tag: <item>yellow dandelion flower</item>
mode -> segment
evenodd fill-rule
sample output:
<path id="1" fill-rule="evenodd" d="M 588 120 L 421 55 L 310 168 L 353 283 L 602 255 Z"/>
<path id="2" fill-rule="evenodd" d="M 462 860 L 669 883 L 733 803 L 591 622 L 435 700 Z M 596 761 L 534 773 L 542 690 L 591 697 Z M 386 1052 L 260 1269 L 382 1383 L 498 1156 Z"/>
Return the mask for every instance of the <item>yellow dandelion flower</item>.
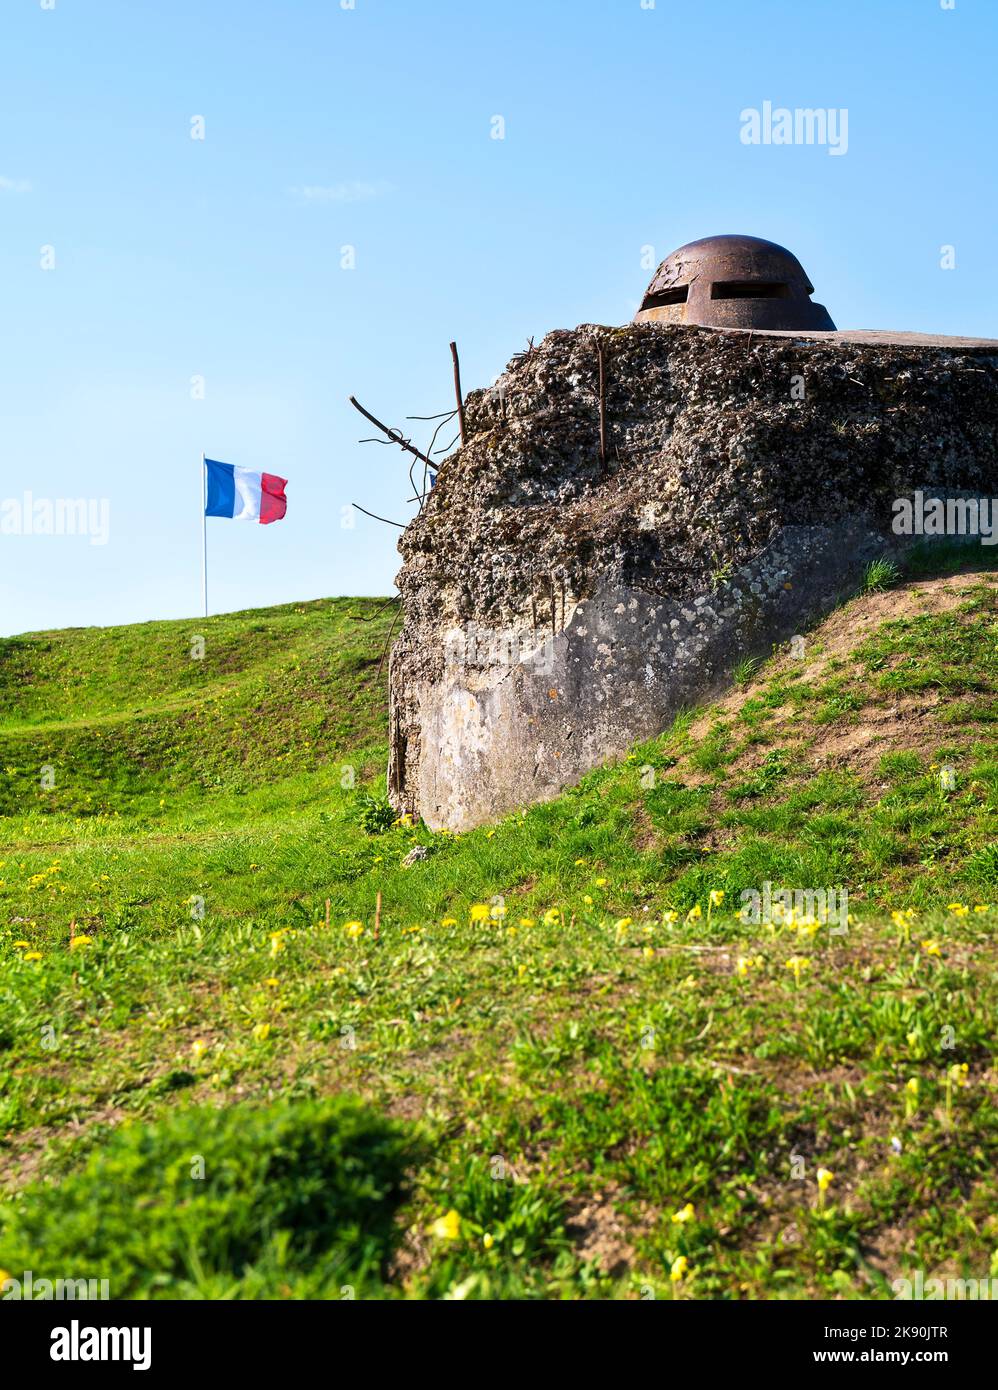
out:
<path id="1" fill-rule="evenodd" d="M 490 915 L 490 908 L 488 904 L 483 904 L 479 903 L 471 906 L 469 910 L 469 916 L 472 923 L 487 921 Z"/>
<path id="2" fill-rule="evenodd" d="M 194 1041 L 191 1046 L 191 1053 L 195 1060 L 200 1060 L 206 1053 L 208 1049 L 207 1045 L 204 1041 L 199 1039 Z"/>
<path id="3" fill-rule="evenodd" d="M 710 890 L 710 905 L 716 907 L 723 904 L 725 896 L 724 890 L 715 890 Z"/>
<path id="4" fill-rule="evenodd" d="M 267 1040 L 270 1034 L 271 1026 L 268 1022 L 261 1022 L 254 1027 L 252 1035 L 256 1041 L 263 1042 Z"/>
<path id="5" fill-rule="evenodd" d="M 677 1224 L 685 1224 L 695 1219 L 695 1210 L 693 1204 L 688 1202 L 685 1206 L 681 1208 L 672 1214 L 671 1219 L 672 1223 Z"/>
<path id="6" fill-rule="evenodd" d="M 927 939 L 922 941 L 921 945 L 923 950 L 927 955 L 932 956 L 941 957 L 941 948 L 938 940 L 932 939 Z"/>
<path id="7" fill-rule="evenodd" d="M 93 943 L 93 939 L 90 935 L 80 934 L 82 935 L 73 936 L 70 941 L 70 949 L 74 950 L 82 948 Z"/>
<path id="8" fill-rule="evenodd" d="M 491 1233 L 487 1232 L 483 1234 L 482 1241 L 483 1246 L 486 1251 L 491 1250 L 495 1244 L 494 1237 Z"/>
<path id="9" fill-rule="evenodd" d="M 452 1207 L 445 1215 L 435 1220 L 429 1228 L 429 1234 L 439 1239 L 455 1241 L 460 1238 L 460 1214 Z"/>
<path id="10" fill-rule="evenodd" d="M 678 1283 L 687 1275 L 689 1267 L 687 1256 L 679 1255 L 672 1263 L 670 1270 L 670 1280 L 674 1283 Z"/>
<path id="11" fill-rule="evenodd" d="M 544 924 L 549 926 L 558 924 L 561 920 L 562 915 L 560 909 L 556 908 L 552 908 L 544 913 L 543 918 Z"/>
<path id="12" fill-rule="evenodd" d="M 794 974 L 796 983 L 799 984 L 801 972 L 811 967 L 811 962 L 809 958 L 797 955 L 792 955 L 785 963 L 786 968 L 790 969 Z"/>
<path id="13" fill-rule="evenodd" d="M 27 951 L 22 958 L 25 961 L 37 961 L 43 958 L 42 953 L 38 951 Z"/>
<path id="14" fill-rule="evenodd" d="M 345 924 L 344 930 L 349 937 L 354 940 L 358 939 L 364 933 L 364 927 L 362 923 L 358 921 L 352 921 Z"/>
<path id="15" fill-rule="evenodd" d="M 834 1180 L 834 1175 L 832 1171 L 823 1167 L 819 1167 L 816 1175 L 819 1191 L 825 1192 Z"/>
<path id="16" fill-rule="evenodd" d="M 608 882 L 608 878 L 604 877 L 597 877 L 594 881 L 596 887 L 603 888 L 607 886 Z"/>

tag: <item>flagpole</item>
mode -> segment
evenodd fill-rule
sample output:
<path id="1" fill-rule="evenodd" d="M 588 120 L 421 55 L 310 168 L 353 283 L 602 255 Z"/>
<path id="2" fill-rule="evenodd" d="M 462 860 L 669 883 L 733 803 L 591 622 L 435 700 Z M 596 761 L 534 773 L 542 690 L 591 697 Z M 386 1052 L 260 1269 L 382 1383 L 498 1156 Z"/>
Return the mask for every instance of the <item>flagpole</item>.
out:
<path id="1" fill-rule="evenodd" d="M 201 476 L 201 513 L 202 535 L 202 590 L 203 610 L 204 618 L 208 617 L 207 562 L 206 533 L 206 472 L 205 455 L 202 451 Z"/>

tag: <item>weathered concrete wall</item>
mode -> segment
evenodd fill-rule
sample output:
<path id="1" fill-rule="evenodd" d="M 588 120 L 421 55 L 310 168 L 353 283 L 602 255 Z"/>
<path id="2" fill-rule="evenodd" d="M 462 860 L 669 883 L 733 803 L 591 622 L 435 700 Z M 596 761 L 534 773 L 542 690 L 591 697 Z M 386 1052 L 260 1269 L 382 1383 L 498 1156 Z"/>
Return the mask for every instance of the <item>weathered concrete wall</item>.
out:
<path id="1" fill-rule="evenodd" d="M 553 335 L 513 363 L 493 390 L 471 394 L 466 409 L 469 442 L 445 464 L 425 511 L 401 537 L 404 626 L 392 655 L 390 792 L 395 803 L 437 827 L 466 828 L 555 793 L 589 769 L 666 727 L 677 710 L 720 690 L 741 657 L 766 654 L 835 603 L 855 583 L 870 559 L 894 549 L 890 503 L 916 489 L 998 493 L 998 346 L 826 341 L 643 325 L 620 330 L 585 328 Z M 606 367 L 607 464 L 600 466 L 597 335 L 603 344 Z"/>

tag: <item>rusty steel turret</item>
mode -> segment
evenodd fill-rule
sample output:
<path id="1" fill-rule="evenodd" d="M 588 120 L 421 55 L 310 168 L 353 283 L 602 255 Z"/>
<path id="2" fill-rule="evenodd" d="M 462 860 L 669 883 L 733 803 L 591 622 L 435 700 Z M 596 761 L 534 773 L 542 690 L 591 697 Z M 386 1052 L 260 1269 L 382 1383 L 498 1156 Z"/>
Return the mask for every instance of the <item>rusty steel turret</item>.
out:
<path id="1" fill-rule="evenodd" d="M 700 325 L 718 328 L 831 331 L 836 327 L 826 309 L 809 298 L 815 291 L 797 258 L 783 247 L 761 238 L 739 235 L 720 235 L 695 241 L 676 250 L 662 262 L 652 280 L 634 321 Z"/>

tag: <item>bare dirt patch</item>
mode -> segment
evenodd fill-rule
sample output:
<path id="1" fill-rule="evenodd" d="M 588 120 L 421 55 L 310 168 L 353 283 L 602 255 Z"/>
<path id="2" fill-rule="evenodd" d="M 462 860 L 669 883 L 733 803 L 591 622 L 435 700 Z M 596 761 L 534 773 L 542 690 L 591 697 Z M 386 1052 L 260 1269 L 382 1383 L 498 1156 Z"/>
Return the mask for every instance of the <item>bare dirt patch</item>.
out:
<path id="1" fill-rule="evenodd" d="M 615 1209 L 613 1192 L 595 1192 L 590 1199 L 576 1208 L 566 1223 L 565 1230 L 575 1245 L 576 1253 L 582 1261 L 596 1263 L 607 1275 L 620 1276 L 627 1272 L 634 1264 L 635 1252 L 629 1240 L 629 1229 Z"/>
<path id="2" fill-rule="evenodd" d="M 949 704 L 933 689 L 913 695 L 886 695 L 830 723 L 817 724 L 789 704 L 773 708 L 764 722 L 765 739 L 745 742 L 724 772 L 724 780 L 759 769 L 775 742 L 795 756 L 800 775 L 843 768 L 855 774 L 863 783 L 884 787 L 877 773 L 884 753 L 910 751 L 931 758 L 941 744 L 952 742 L 953 728 L 942 725 L 940 717 Z M 744 706 L 764 693 L 769 679 L 796 676 L 808 685 L 817 685 L 842 672 L 840 664 L 885 623 L 917 612 L 955 613 L 971 589 L 984 582 L 998 596 L 998 585 L 991 574 L 970 572 L 914 582 L 889 591 L 858 597 L 833 613 L 808 641 L 809 658 L 805 665 L 782 654 L 767 668 L 766 681 L 753 681 L 715 703 L 691 724 L 690 737 L 701 743 L 719 722 L 734 730 Z M 705 772 L 692 765 L 688 753 L 678 759 L 673 773 L 688 787 L 697 787 L 717 780 L 718 772 Z M 723 830 L 710 832 L 715 843 L 725 842 Z"/>

